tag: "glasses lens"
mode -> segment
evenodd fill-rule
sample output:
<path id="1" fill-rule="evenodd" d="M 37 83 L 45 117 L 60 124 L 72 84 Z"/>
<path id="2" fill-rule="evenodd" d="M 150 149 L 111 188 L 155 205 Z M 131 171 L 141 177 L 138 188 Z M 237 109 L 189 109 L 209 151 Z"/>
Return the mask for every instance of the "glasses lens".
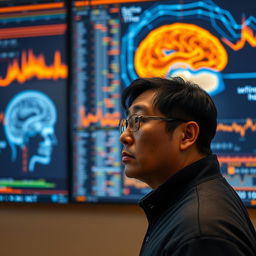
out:
<path id="1" fill-rule="evenodd" d="M 140 117 L 136 115 L 134 115 L 130 117 L 129 122 L 130 120 L 129 124 L 130 130 L 134 132 L 138 130 L 139 128 L 140 121 Z"/>
<path id="2" fill-rule="evenodd" d="M 129 130 L 135 132 L 133 131 L 137 131 L 139 128 L 140 121 L 140 117 L 136 115 L 132 115 L 134 116 L 131 116 L 127 119 L 123 119 L 121 120 L 119 126 L 121 134 L 122 133 L 126 130 L 129 125 Z"/>
<path id="3" fill-rule="evenodd" d="M 125 122 L 126 120 L 125 119 L 121 119 L 119 124 L 120 134 L 121 132 L 122 134 L 125 129 Z"/>

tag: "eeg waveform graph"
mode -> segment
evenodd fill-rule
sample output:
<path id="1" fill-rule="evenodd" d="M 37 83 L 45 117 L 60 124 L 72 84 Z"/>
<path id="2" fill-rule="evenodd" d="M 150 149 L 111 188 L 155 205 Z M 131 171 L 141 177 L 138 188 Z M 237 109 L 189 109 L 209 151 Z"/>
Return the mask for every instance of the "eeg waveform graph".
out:
<path id="1" fill-rule="evenodd" d="M 13 81 L 16 81 L 21 84 L 32 78 L 36 78 L 41 80 L 44 79 L 51 79 L 55 80 L 60 79 L 67 79 L 67 65 L 62 63 L 60 51 L 54 51 L 54 57 L 53 64 L 48 66 L 45 61 L 45 57 L 41 54 L 39 56 L 35 56 L 32 50 L 31 50 L 21 52 L 21 64 L 19 65 L 18 59 L 14 59 L 7 67 L 7 72 L 5 77 L 0 77 L 0 87 L 8 86 L 12 84 Z"/>

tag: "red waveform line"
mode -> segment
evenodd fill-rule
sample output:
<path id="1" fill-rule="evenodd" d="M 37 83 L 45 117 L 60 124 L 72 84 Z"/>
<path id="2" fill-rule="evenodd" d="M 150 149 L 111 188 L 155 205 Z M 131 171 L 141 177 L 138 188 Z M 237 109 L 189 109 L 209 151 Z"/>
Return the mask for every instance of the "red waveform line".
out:
<path id="1" fill-rule="evenodd" d="M 245 136 L 246 131 L 250 129 L 252 132 L 256 131 L 256 123 L 253 123 L 253 120 L 249 118 L 247 118 L 245 124 L 243 125 L 237 124 L 239 123 L 233 122 L 232 124 L 228 125 L 222 123 L 218 123 L 217 127 L 217 131 L 224 132 L 232 132 L 239 133 L 241 137 Z"/>
<path id="2" fill-rule="evenodd" d="M 80 109 L 80 123 L 81 127 L 88 127 L 92 124 L 95 124 L 99 122 L 101 126 L 106 127 L 110 126 L 111 127 L 117 127 L 119 123 L 120 115 L 120 113 L 118 112 L 103 114 L 101 108 L 98 108 L 95 114 L 90 113 L 86 114 L 85 108 L 82 106 Z"/>
<path id="3" fill-rule="evenodd" d="M 51 9 L 62 8 L 64 7 L 64 3 L 62 2 L 63 3 L 58 3 L 42 4 L 30 5 L 26 5 L 11 7 L 4 7 L 0 8 L 0 13 L 16 12 L 21 11 L 26 11 L 38 10 Z"/>
<path id="4" fill-rule="evenodd" d="M 4 123 L 4 113 L 0 112 L 0 123 Z"/>
<path id="5" fill-rule="evenodd" d="M 0 77 L 0 86 L 4 87 L 9 86 L 12 82 L 16 80 L 18 82 L 22 84 L 28 80 L 34 78 L 41 79 L 39 80 L 46 79 L 54 79 L 54 80 L 67 78 L 68 72 L 67 65 L 62 63 L 60 51 L 55 51 L 53 64 L 48 66 L 45 62 L 45 57 L 41 54 L 37 56 L 34 55 L 32 50 L 29 50 L 27 54 L 24 50 L 21 56 L 21 65 L 19 65 L 18 59 L 14 59 L 13 62 L 8 65 L 7 72 L 5 78 Z"/>
<path id="6" fill-rule="evenodd" d="M 30 189 L 17 189 L 9 187 L 0 187 L 0 193 L 5 194 L 5 193 L 10 194 L 42 194 L 47 195 L 56 194 L 60 194 L 67 195 L 67 191 L 63 190 L 48 190 Z"/>
<path id="7" fill-rule="evenodd" d="M 239 191 L 256 191 L 256 187 L 232 187 L 236 190 Z"/>
<path id="8" fill-rule="evenodd" d="M 251 28 L 250 28 L 244 23 L 242 27 L 241 34 L 241 39 L 237 42 L 234 44 L 225 38 L 222 38 L 222 41 L 228 45 L 231 48 L 235 51 L 237 51 L 244 47 L 246 40 L 252 47 L 256 47 L 256 35 L 254 35 L 254 34 Z"/>
<path id="9" fill-rule="evenodd" d="M 20 38 L 29 37 L 48 36 L 57 35 L 61 35 L 65 33 L 67 27 L 66 24 L 54 24 L 52 25 L 48 25 L 32 26 L 13 28 L 6 28 L 0 29 L 0 39 Z"/>
<path id="10" fill-rule="evenodd" d="M 249 156 L 247 157 L 240 157 L 224 156 L 218 156 L 218 159 L 220 163 L 256 163 L 256 157 Z"/>
<path id="11" fill-rule="evenodd" d="M 86 1 L 75 1 L 75 6 L 78 7 L 92 5 L 110 4 L 123 3 L 141 2 L 150 1 L 148 0 L 124 0 L 126 1 L 122 0 L 94 0 L 88 1 L 88 0 Z M 154 0 L 149 0 L 152 1 Z"/>

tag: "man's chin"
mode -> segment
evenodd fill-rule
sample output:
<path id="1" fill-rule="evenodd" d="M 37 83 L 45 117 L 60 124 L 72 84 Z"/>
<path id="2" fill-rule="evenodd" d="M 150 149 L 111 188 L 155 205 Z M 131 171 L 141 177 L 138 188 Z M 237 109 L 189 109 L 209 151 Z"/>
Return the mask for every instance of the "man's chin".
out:
<path id="1" fill-rule="evenodd" d="M 137 170 L 135 170 L 131 168 L 126 168 L 124 169 L 125 175 L 129 178 L 134 178 L 140 180 L 140 177 L 142 177 L 142 174 Z"/>

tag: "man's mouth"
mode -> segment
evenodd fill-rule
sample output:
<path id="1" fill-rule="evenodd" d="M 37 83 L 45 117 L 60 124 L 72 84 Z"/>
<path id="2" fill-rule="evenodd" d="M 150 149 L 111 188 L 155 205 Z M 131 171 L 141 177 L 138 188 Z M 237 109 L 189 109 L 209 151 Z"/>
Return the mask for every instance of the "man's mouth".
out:
<path id="1" fill-rule="evenodd" d="M 124 162 L 128 161 L 132 159 L 136 159 L 135 158 L 132 154 L 125 151 L 123 151 L 122 154 L 122 161 Z"/>

